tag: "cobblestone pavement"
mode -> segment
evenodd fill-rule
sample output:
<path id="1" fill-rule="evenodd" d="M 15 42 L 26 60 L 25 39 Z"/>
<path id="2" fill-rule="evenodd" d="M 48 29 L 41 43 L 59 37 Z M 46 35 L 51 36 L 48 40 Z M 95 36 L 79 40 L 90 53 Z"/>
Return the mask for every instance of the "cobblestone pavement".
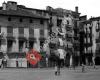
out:
<path id="1" fill-rule="evenodd" d="M 61 75 L 59 76 L 55 76 L 54 74 L 54 70 L 55 69 L 51 68 L 46 69 L 48 68 L 44 68 L 38 69 L 40 68 L 36 69 L 38 68 L 34 69 L 27 69 L 23 68 L 25 69 L 22 68 L 18 69 L 12 68 L 0 69 L 0 80 L 100 80 L 100 67 L 97 67 L 97 69 L 93 69 L 92 67 L 88 66 L 87 68 L 86 66 L 85 72 L 81 72 L 81 67 L 76 68 L 75 70 L 66 68 L 61 69 Z"/>

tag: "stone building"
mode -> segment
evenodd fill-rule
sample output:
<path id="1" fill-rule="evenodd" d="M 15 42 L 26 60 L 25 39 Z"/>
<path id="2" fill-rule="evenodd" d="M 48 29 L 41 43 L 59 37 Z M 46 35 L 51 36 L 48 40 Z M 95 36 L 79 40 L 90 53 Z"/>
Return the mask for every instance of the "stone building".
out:
<path id="1" fill-rule="evenodd" d="M 50 21 L 51 25 L 50 26 L 51 31 L 57 34 L 57 28 L 61 28 L 60 27 L 62 28 L 62 32 L 66 33 L 65 34 L 65 39 L 64 43 L 65 41 L 64 45 L 65 43 L 64 48 L 66 51 L 66 60 L 67 58 L 66 62 L 66 66 L 71 65 L 70 62 L 70 60 L 72 57 L 73 61 L 72 59 L 73 62 L 71 62 L 71 63 L 75 64 L 74 63 L 77 64 L 77 60 L 76 60 L 79 53 L 79 48 L 78 50 L 79 44 L 79 33 L 78 31 L 79 27 L 78 23 L 80 14 L 78 11 L 78 7 L 75 8 L 75 11 L 68 10 L 60 8 L 57 8 L 55 9 L 49 6 L 47 7 L 47 11 L 49 11 L 50 19 L 51 23 Z M 55 45 L 54 43 L 53 45 Z"/>
<path id="2" fill-rule="evenodd" d="M 80 24 L 81 30 L 80 28 L 81 32 L 80 30 L 81 35 L 80 33 L 81 37 L 82 35 L 81 40 L 82 40 L 84 41 L 80 41 L 80 46 L 81 44 L 80 49 L 81 53 L 80 51 L 81 57 L 85 57 L 83 59 L 84 64 L 89 65 L 91 65 L 93 62 L 93 58 L 95 62 L 95 64 L 100 64 L 100 60 L 99 47 L 100 49 L 99 44 L 100 42 L 99 39 L 100 34 L 99 36 L 100 30 L 99 31 L 100 27 L 99 29 L 100 25 L 100 17 L 94 17 L 92 18 L 91 18 L 87 20 L 88 19 L 82 20 L 81 20 Z"/>
<path id="3" fill-rule="evenodd" d="M 78 59 L 80 55 L 79 44 L 80 46 L 79 37 L 79 28 L 80 14 L 78 11 L 78 7 L 75 7 L 75 11 L 68 10 L 60 8 L 53 9 L 53 8 L 49 6 L 44 10 L 36 9 L 32 8 L 28 8 L 23 5 L 18 5 L 17 2 L 12 1 L 8 1 L 7 3 L 4 2 L 0 8 L 0 30 L 1 34 L 0 45 L 0 51 L 7 57 L 8 61 L 7 67 L 27 67 L 29 66 L 26 59 L 25 60 L 26 52 L 27 51 L 33 48 L 40 52 L 41 52 L 41 45 L 43 48 L 44 41 L 48 39 L 49 36 L 51 36 L 50 32 L 51 33 L 55 33 L 56 35 L 58 34 L 57 29 L 61 27 L 62 28 L 62 32 L 64 32 L 64 44 L 63 48 L 65 49 L 66 53 L 66 66 L 71 65 L 71 63 L 74 65 L 78 65 Z M 49 46 L 50 47 L 48 50 L 48 54 L 53 53 L 52 51 L 56 48 L 57 39 L 55 37 L 53 41 L 52 39 L 51 42 Z M 72 61 L 70 64 L 70 60 Z M 15 63 L 18 62 L 18 64 Z M 2 37 L 3 34 L 3 39 Z M 2 55 L 1 53 L 0 55 Z"/>
<path id="4" fill-rule="evenodd" d="M 92 24 L 90 20 L 86 20 L 81 23 L 83 28 L 83 31 L 80 31 L 81 34 L 79 35 L 83 37 L 79 37 L 82 38 L 80 39 L 80 50 L 81 50 L 81 53 L 80 53 L 82 58 L 82 60 L 84 62 L 84 64 L 86 64 L 86 65 L 91 65 L 92 64 L 92 55 L 94 55 L 92 54 L 92 44 L 94 43 L 92 42 Z M 82 39 L 84 40 L 82 41 Z M 82 43 L 84 43 L 82 44 Z M 83 33 L 83 34 L 82 34 Z M 82 35 L 83 35 L 83 36 Z"/>
<path id="5" fill-rule="evenodd" d="M 7 56 L 8 60 L 7 66 L 10 67 L 27 67 L 27 62 L 25 58 L 25 56 L 27 48 L 30 49 L 34 48 L 38 51 L 40 52 L 40 47 L 43 43 L 43 42 L 48 36 L 48 21 L 49 19 L 48 12 L 44 10 L 34 9 L 28 8 L 22 5 L 18 5 L 17 2 L 12 1 L 8 1 L 7 3 L 4 2 L 0 8 L 0 31 L 2 35 L 3 33 L 3 39 L 1 36 L 0 43 L 0 51 L 2 52 Z M 19 63 L 17 64 L 16 65 L 16 60 Z"/>
<path id="6" fill-rule="evenodd" d="M 95 57 L 95 63 L 96 65 L 100 65 L 100 17 L 93 17 L 89 19 L 91 21 L 92 25 L 92 40 L 93 46 L 92 47 L 93 57 Z"/>

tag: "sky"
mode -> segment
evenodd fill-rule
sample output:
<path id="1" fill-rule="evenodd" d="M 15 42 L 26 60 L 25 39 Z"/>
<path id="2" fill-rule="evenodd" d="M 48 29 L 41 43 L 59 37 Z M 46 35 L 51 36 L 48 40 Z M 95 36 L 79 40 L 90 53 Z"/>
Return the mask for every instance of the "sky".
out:
<path id="1" fill-rule="evenodd" d="M 100 6 L 100 2 L 99 4 L 100 0 L 4 0 L 0 0 L 0 6 L 2 6 L 2 3 L 5 1 L 5 2 L 10 1 L 14 1 L 18 3 L 18 5 L 25 5 L 26 7 L 33 8 L 42 9 L 46 9 L 46 6 L 50 6 L 54 8 L 62 8 L 70 10 L 75 11 L 75 6 L 78 6 L 79 8 L 79 13 L 81 13 L 81 15 L 87 15 L 87 16 L 89 19 L 92 15 L 92 17 L 96 17 L 100 16 L 100 8 L 99 10 Z"/>

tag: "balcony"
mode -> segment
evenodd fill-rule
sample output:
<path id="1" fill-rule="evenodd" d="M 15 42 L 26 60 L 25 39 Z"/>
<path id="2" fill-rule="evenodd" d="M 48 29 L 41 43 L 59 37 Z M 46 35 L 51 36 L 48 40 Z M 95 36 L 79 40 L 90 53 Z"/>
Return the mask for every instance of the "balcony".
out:
<path id="1" fill-rule="evenodd" d="M 24 34 L 19 34 L 19 38 L 18 36 L 19 40 L 26 41 L 27 40 L 25 36 L 24 38 Z"/>
<path id="2" fill-rule="evenodd" d="M 11 40 L 15 41 L 15 36 L 14 38 L 13 33 L 7 33 L 7 40 Z"/>

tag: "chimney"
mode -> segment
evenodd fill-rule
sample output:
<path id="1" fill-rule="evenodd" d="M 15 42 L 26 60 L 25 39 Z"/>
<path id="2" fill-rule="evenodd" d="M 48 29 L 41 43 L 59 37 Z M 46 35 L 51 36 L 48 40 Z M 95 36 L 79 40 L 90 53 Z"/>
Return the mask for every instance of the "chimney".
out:
<path id="1" fill-rule="evenodd" d="M 75 7 L 75 12 L 79 13 L 78 12 L 78 6 Z"/>
<path id="2" fill-rule="evenodd" d="M 5 0 L 2 4 L 2 10 L 6 10 L 6 5 Z"/>
<path id="3" fill-rule="evenodd" d="M 7 4 L 7 10 L 17 10 L 17 2 L 12 1 L 8 1 Z"/>
<path id="4" fill-rule="evenodd" d="M 46 9 L 48 11 L 52 11 L 54 9 L 50 6 L 47 6 Z"/>

